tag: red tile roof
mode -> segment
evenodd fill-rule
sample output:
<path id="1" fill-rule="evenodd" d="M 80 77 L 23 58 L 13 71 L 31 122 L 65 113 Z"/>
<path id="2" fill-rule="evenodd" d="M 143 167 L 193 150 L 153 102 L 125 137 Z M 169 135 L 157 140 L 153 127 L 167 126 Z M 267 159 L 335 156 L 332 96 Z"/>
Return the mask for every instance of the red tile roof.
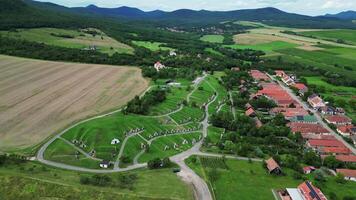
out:
<path id="1" fill-rule="evenodd" d="M 319 134 L 324 133 L 328 133 L 330 132 L 319 124 L 300 123 L 299 123 L 297 122 L 291 122 L 286 125 L 290 127 L 292 132 L 299 132 L 303 134 L 304 133 L 312 133 Z"/>
<path id="2" fill-rule="evenodd" d="M 312 183 L 308 181 L 306 181 L 298 186 L 298 188 L 305 200 L 327 200 L 327 199 L 323 193 L 322 193 L 320 189 L 312 185 Z"/>
<path id="3" fill-rule="evenodd" d="M 277 168 L 281 168 L 280 167 L 276 161 L 272 158 L 269 158 L 269 159 L 265 161 L 267 165 L 267 167 L 269 171 L 270 172 Z"/>
<path id="4" fill-rule="evenodd" d="M 337 140 L 333 140 L 317 139 L 312 139 L 307 142 L 309 146 L 316 147 L 344 147 L 345 149 L 345 146 L 341 141 Z"/>
<path id="5" fill-rule="evenodd" d="M 284 108 L 276 107 L 278 108 L 273 108 L 271 111 L 271 112 L 276 113 L 281 113 L 286 117 L 288 118 L 296 116 L 304 116 L 309 114 L 305 109 L 301 108 L 287 108 L 289 107 Z"/>
<path id="6" fill-rule="evenodd" d="M 261 72 L 262 71 L 256 70 L 251 70 L 250 73 L 252 77 L 256 80 L 270 80 L 270 79 L 266 74 Z"/>
<path id="7" fill-rule="evenodd" d="M 339 126 L 338 125 L 337 130 L 343 133 L 351 133 L 351 129 L 354 128 L 356 128 L 356 126 L 355 126 L 351 124 L 349 125 L 345 125 Z"/>
<path id="8" fill-rule="evenodd" d="M 337 160 L 339 160 L 345 162 L 351 162 L 356 163 L 356 156 L 354 155 L 338 155 L 336 156 L 335 156 Z"/>
<path id="9" fill-rule="evenodd" d="M 286 74 L 283 70 L 275 70 L 276 75 L 282 77 Z"/>
<path id="10" fill-rule="evenodd" d="M 298 102 L 297 102 L 279 85 L 275 83 L 263 83 L 261 84 L 263 88 L 263 89 L 258 91 L 256 94 L 258 96 L 264 95 L 269 97 L 275 101 L 280 105 L 284 105 L 283 106 L 292 104 L 293 102 L 295 105 L 299 105 Z"/>
<path id="11" fill-rule="evenodd" d="M 311 171 L 315 170 L 315 167 L 311 166 L 305 166 L 307 167 L 303 167 L 303 170 L 304 172 Z"/>
<path id="12" fill-rule="evenodd" d="M 255 113 L 254 109 L 251 107 L 247 110 L 246 110 L 245 114 L 246 116 L 250 116 Z"/>
<path id="13" fill-rule="evenodd" d="M 345 147 L 325 147 L 321 149 L 322 152 L 326 154 L 334 154 L 332 153 L 339 154 L 348 154 L 352 153 L 351 150 Z"/>
<path id="14" fill-rule="evenodd" d="M 352 121 L 351 119 L 346 116 L 342 115 L 329 115 L 325 117 L 325 119 L 332 123 L 351 123 Z"/>
<path id="15" fill-rule="evenodd" d="M 352 177 L 356 178 L 356 170 L 348 169 L 336 169 L 336 172 L 339 173 L 343 174 L 345 177 Z"/>
<path id="16" fill-rule="evenodd" d="M 306 133 L 302 133 L 302 137 L 307 140 L 312 139 L 330 139 L 328 140 L 336 139 L 335 136 L 327 134 L 322 134 Z"/>
<path id="17" fill-rule="evenodd" d="M 297 83 L 292 86 L 298 89 L 298 90 L 302 90 L 307 89 L 307 85 L 306 87 L 303 83 Z"/>

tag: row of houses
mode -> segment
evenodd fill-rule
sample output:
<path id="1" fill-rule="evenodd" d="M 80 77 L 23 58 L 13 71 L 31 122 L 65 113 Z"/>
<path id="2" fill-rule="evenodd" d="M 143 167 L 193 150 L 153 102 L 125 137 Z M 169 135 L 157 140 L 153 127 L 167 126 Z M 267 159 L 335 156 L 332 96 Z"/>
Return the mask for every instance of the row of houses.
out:
<path id="1" fill-rule="evenodd" d="M 335 156 L 339 160 L 346 163 L 352 162 L 356 162 L 356 157 L 349 148 L 344 145 L 344 143 L 338 140 L 325 128 L 320 124 L 319 124 L 317 119 L 312 113 L 297 105 L 292 108 L 276 108 L 271 111 L 276 113 L 279 112 L 283 114 L 290 122 L 287 124 L 293 133 L 299 132 L 306 141 L 306 146 L 314 150 L 323 158 L 330 155 Z M 335 125 L 337 128 L 337 132 L 344 136 L 350 136 L 355 134 L 356 129 L 352 124 L 352 120 L 345 115 L 345 111 L 341 108 L 334 108 L 327 105 L 319 95 L 313 94 L 307 98 L 307 101 L 311 107 L 321 113 L 325 121 L 329 124 Z M 290 87 L 300 88 L 299 93 L 306 92 L 307 88 L 304 84 L 288 82 L 285 81 L 291 79 L 294 81 L 296 80 L 294 76 L 290 76 L 281 70 L 276 71 L 276 76 L 279 76 L 284 83 Z"/>
<path id="2" fill-rule="evenodd" d="M 293 133 L 300 133 L 306 142 L 306 146 L 314 150 L 323 158 L 330 155 L 334 155 L 339 160 L 346 163 L 351 162 L 356 162 L 356 157 L 349 148 L 344 145 L 341 141 L 337 140 L 334 136 L 330 134 L 329 130 L 322 126 L 312 112 L 306 110 L 287 93 L 282 87 L 275 83 L 262 83 L 261 85 L 263 89 L 257 92 L 257 95 L 263 95 L 275 101 L 278 107 L 274 108 L 269 111 L 272 116 L 280 113 L 284 115 L 285 119 L 289 121 L 287 125 Z M 325 110 L 326 103 L 317 95 L 313 95 L 308 98 L 309 104 L 316 110 L 320 109 L 321 112 L 325 112 L 324 118 L 327 123 L 336 125 L 339 133 L 343 135 L 346 135 L 355 130 L 350 119 L 344 115 L 345 113 L 342 108 L 338 108 Z M 297 77 L 293 76 L 290 76 L 281 70 L 276 70 L 276 76 L 280 77 L 283 82 L 290 87 L 298 88 L 299 93 L 304 93 L 307 91 L 307 87 L 303 84 L 299 83 L 295 83 Z"/>

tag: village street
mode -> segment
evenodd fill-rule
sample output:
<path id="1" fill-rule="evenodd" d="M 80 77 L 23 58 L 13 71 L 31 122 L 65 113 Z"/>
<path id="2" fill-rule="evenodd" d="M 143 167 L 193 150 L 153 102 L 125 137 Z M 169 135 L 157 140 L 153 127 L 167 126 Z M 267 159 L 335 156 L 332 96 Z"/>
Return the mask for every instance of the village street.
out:
<path id="1" fill-rule="evenodd" d="M 315 110 L 310 108 L 308 104 L 299 97 L 295 95 L 293 91 L 288 87 L 286 86 L 281 82 L 277 80 L 272 76 L 268 74 L 267 74 L 271 79 L 275 81 L 296 101 L 301 105 L 302 105 L 305 110 L 308 110 L 312 112 L 320 124 L 332 134 L 347 147 L 355 154 L 356 154 L 356 149 L 351 145 L 345 141 L 344 141 L 342 137 L 329 127 L 323 120 L 319 112 Z"/>

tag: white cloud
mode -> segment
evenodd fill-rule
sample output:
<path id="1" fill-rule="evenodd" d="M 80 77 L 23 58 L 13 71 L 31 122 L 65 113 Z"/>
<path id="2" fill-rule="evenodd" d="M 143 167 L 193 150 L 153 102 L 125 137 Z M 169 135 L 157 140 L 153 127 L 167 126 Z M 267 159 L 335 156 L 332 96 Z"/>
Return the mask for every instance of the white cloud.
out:
<path id="1" fill-rule="evenodd" d="M 49 1 L 63 5 L 70 6 L 87 6 L 85 5 L 93 4 L 104 7 L 111 7 L 126 6 L 137 7 L 144 10 L 154 10 L 159 9 L 169 11 L 184 8 L 199 10 L 201 9 L 212 10 L 231 10 L 266 7 L 275 7 L 290 12 L 312 15 L 319 15 L 327 13 L 334 13 L 346 10 L 356 10 L 356 0 L 119 0 L 68 0 L 39 0 L 42 1 Z"/>

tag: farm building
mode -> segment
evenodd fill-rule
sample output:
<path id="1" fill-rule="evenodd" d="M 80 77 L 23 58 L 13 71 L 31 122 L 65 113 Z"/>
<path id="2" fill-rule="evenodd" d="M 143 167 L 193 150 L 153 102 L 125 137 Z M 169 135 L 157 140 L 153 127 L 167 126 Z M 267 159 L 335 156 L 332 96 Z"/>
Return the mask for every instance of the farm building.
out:
<path id="1" fill-rule="evenodd" d="M 294 133 L 299 132 L 303 134 L 329 134 L 329 131 L 323 127 L 323 126 L 319 124 L 303 123 L 293 122 L 291 122 L 286 125 L 289 127 L 290 127 L 292 132 Z"/>
<path id="2" fill-rule="evenodd" d="M 161 63 L 159 61 L 154 64 L 154 69 L 155 67 L 156 71 L 161 71 L 159 70 L 163 69 L 167 67 Z"/>
<path id="3" fill-rule="evenodd" d="M 303 167 L 303 173 L 305 174 L 309 174 L 314 171 L 316 170 L 316 168 L 312 166 L 305 166 L 307 167 Z"/>
<path id="4" fill-rule="evenodd" d="M 308 88 L 305 84 L 301 83 L 296 83 L 293 85 L 291 86 L 297 89 L 299 94 L 302 95 L 304 95 L 304 93 L 308 92 Z"/>
<path id="5" fill-rule="evenodd" d="M 265 161 L 266 165 L 267 168 L 270 174 L 272 173 L 278 175 L 282 173 L 281 167 L 278 164 L 273 158 L 271 158 Z"/>
<path id="6" fill-rule="evenodd" d="M 264 73 L 258 70 L 252 70 L 249 72 L 253 79 L 257 80 L 258 81 L 267 81 L 271 79 Z"/>
<path id="7" fill-rule="evenodd" d="M 99 164 L 101 168 L 105 168 L 105 169 L 110 167 L 110 161 L 104 160 Z"/>
<path id="8" fill-rule="evenodd" d="M 298 108 L 281 107 L 277 107 L 270 110 L 270 112 L 271 115 L 276 115 L 274 114 L 280 113 L 284 115 L 286 119 L 287 119 L 299 116 L 305 116 L 310 114 L 305 110 L 305 109 L 297 107 Z"/>
<path id="9" fill-rule="evenodd" d="M 284 82 L 287 86 L 294 85 L 294 81 L 290 76 L 286 75 L 283 77 L 282 78 L 283 84 Z"/>
<path id="10" fill-rule="evenodd" d="M 318 110 L 321 114 L 326 115 L 334 115 L 335 113 L 335 109 L 333 107 L 329 106 L 325 106 L 318 109 Z"/>
<path id="11" fill-rule="evenodd" d="M 317 124 L 318 122 L 315 116 L 311 115 L 307 115 L 303 116 L 295 116 L 289 119 L 290 122 L 303 123 L 313 124 Z"/>
<path id="12" fill-rule="evenodd" d="M 171 50 L 169 53 L 170 56 L 177 56 L 177 53 L 175 51 Z"/>
<path id="13" fill-rule="evenodd" d="M 307 100 L 307 101 L 313 109 L 317 110 L 322 107 L 325 107 L 326 106 L 324 102 L 317 94 L 312 94 L 314 95 L 309 96 Z"/>
<path id="14" fill-rule="evenodd" d="M 301 194 L 303 198 L 303 199 L 310 200 L 327 200 L 327 199 L 323 193 L 322 193 L 320 189 L 312 185 L 312 183 L 308 181 L 306 181 L 298 186 L 298 189 Z"/>
<path id="15" fill-rule="evenodd" d="M 337 160 L 347 163 L 356 163 L 356 156 L 354 155 L 338 155 L 336 156 L 335 156 Z"/>
<path id="16" fill-rule="evenodd" d="M 323 154 L 326 155 L 349 155 L 351 152 L 352 154 L 351 150 L 345 147 L 324 147 L 319 149 L 319 152 L 322 156 Z"/>
<path id="17" fill-rule="evenodd" d="M 256 115 L 256 113 L 252 107 L 248 109 L 247 109 L 245 113 L 245 115 L 251 117 L 255 117 Z"/>
<path id="18" fill-rule="evenodd" d="M 120 142 L 120 140 L 115 138 L 111 141 L 112 146 L 113 145 L 121 143 Z"/>
<path id="19" fill-rule="evenodd" d="M 352 120 L 346 116 L 342 115 L 327 115 L 329 116 L 325 116 L 325 118 L 324 118 L 327 123 L 337 125 L 347 125 L 352 123 Z"/>
<path id="20" fill-rule="evenodd" d="M 335 139 L 334 140 L 318 139 L 310 139 L 312 140 L 308 140 L 306 143 L 307 146 L 315 149 L 316 148 L 333 147 L 344 147 L 345 149 L 345 145 L 340 141 Z"/>
<path id="21" fill-rule="evenodd" d="M 280 190 L 278 191 L 279 199 L 286 200 L 327 200 L 326 196 L 322 193 L 320 189 L 314 186 L 311 182 L 307 181 L 298 186 L 298 188 L 287 188 L 283 190 Z"/>
<path id="22" fill-rule="evenodd" d="M 235 67 L 231 68 L 231 71 L 236 71 L 236 72 L 240 71 L 240 68 L 238 67 Z"/>
<path id="23" fill-rule="evenodd" d="M 286 74 L 283 70 L 282 70 L 275 70 L 275 73 L 277 77 L 281 77 L 281 78 L 287 75 Z"/>
<path id="24" fill-rule="evenodd" d="M 356 181 L 356 170 L 348 169 L 336 169 L 336 172 L 342 174 L 344 176 L 345 180 L 347 180 Z"/>
<path id="25" fill-rule="evenodd" d="M 349 137 L 353 135 L 356 135 L 356 126 L 355 126 L 351 124 L 347 125 L 342 125 L 337 127 L 337 132 L 342 135 L 345 136 Z"/>

